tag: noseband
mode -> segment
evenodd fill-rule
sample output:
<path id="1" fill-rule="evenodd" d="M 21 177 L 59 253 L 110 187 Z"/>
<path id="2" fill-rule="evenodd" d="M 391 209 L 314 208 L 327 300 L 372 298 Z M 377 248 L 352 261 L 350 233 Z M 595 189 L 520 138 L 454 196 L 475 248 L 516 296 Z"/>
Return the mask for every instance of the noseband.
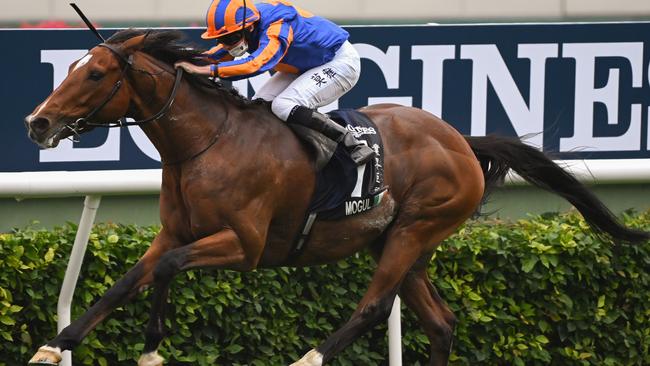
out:
<path id="1" fill-rule="evenodd" d="M 133 55 L 125 56 L 118 48 L 106 43 L 101 43 L 96 47 L 104 47 L 111 51 L 120 61 L 123 65 L 120 77 L 113 87 L 111 91 L 106 98 L 85 117 L 80 118 L 65 127 L 69 129 L 78 136 L 81 131 L 87 127 L 99 127 L 108 128 L 134 126 L 139 126 L 157 120 L 166 114 L 172 105 L 174 101 L 182 79 L 183 68 L 176 68 L 175 81 L 171 93 L 167 101 L 160 111 L 154 115 L 145 119 L 132 122 L 127 122 L 125 117 L 120 118 L 118 121 L 106 123 L 107 124 L 89 122 L 93 117 L 108 104 L 117 93 L 123 84 L 123 80 L 128 70 L 133 67 Z"/>

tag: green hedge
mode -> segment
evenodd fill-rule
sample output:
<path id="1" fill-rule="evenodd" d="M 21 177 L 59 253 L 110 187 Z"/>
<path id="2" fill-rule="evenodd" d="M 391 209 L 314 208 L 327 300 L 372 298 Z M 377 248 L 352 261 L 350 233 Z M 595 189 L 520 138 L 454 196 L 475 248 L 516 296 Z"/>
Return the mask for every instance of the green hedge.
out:
<path id="1" fill-rule="evenodd" d="M 581 218 L 573 214 L 536 217 L 515 222 L 471 222 L 439 248 L 429 270 L 436 285 L 459 319 L 451 365 L 650 365 L 650 244 L 613 246 L 590 233 Z M 227 271 L 192 271 L 179 276 L 172 289 L 171 334 L 163 343 L 161 353 L 174 365 L 288 365 L 321 341 L 349 317 L 367 285 L 374 265 L 367 255 L 359 255 L 334 265 L 301 269 L 262 270 L 243 274 Z M 56 301 L 76 228 L 73 224 L 51 231 L 26 229 L 0 235 L 0 366 L 25 364 L 36 348 L 56 334 Z M 75 298 L 73 318 L 98 299 L 141 255 L 159 228 L 100 224 L 93 232 Z M 118 310 L 74 351 L 75 365 L 133 365 L 143 347 L 143 335 L 149 307 L 146 292 L 133 303 Z M 346 349 L 332 365 L 386 365 L 386 328 L 384 324 Z M 427 341 L 410 312 L 404 311 L 404 365 L 421 365 L 427 357 Z M 650 230 L 650 212 L 625 216 L 626 224 Z"/>

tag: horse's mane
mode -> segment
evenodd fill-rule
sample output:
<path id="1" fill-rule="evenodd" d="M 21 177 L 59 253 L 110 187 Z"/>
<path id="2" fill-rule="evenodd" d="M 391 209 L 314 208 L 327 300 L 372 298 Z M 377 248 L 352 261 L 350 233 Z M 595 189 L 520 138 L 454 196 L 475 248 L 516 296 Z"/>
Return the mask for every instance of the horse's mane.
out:
<path id="1" fill-rule="evenodd" d="M 144 30 L 131 28 L 116 32 L 107 41 L 107 43 L 114 44 L 120 44 L 134 37 L 147 34 L 142 51 L 161 61 L 171 65 L 178 61 L 188 61 L 197 64 L 205 64 L 204 57 L 205 49 L 191 45 L 185 42 L 186 36 L 182 31 L 168 30 Z M 206 77 L 185 73 L 186 79 L 196 87 L 206 92 L 225 98 L 237 106 L 243 107 L 261 104 L 261 102 L 252 101 L 240 94 L 236 89 L 226 86 L 220 81 L 215 81 Z"/>

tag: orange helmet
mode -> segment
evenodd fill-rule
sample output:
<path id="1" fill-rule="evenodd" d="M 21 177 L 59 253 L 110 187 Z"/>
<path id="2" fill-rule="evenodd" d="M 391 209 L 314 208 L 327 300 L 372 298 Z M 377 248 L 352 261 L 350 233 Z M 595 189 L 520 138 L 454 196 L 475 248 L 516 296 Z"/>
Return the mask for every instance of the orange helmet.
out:
<path id="1" fill-rule="evenodd" d="M 260 19 L 260 15 L 252 0 L 246 2 L 246 6 L 244 6 L 244 0 L 214 0 L 209 7 L 206 18 L 207 30 L 200 36 L 204 39 L 212 39 L 241 30 L 244 22 L 244 16 L 246 17 L 245 21 L 246 25 L 253 23 Z"/>

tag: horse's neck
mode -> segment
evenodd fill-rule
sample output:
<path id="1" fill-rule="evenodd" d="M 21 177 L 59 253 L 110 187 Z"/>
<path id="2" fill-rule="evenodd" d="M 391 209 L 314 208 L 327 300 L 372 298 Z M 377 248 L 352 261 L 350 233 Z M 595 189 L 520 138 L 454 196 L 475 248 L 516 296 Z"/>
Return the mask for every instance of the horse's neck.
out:
<path id="1" fill-rule="evenodd" d="M 204 94 L 189 85 L 188 81 L 182 81 L 173 104 L 169 110 L 159 119 L 141 126 L 143 130 L 160 154 L 163 164 L 167 164 L 184 161 L 198 155 L 217 139 L 224 128 L 225 117 L 227 113 L 225 104 L 217 100 L 208 100 Z M 147 118 L 159 112 L 168 100 L 174 80 L 172 76 L 163 82 L 159 81 L 156 89 L 159 95 L 148 95 L 146 90 L 137 90 L 139 96 L 135 102 L 134 118 L 138 119 Z M 138 84 L 146 86 L 146 82 Z"/>
<path id="2" fill-rule="evenodd" d="M 243 107 L 232 97 L 224 93 L 213 93 L 192 85 L 184 76 L 172 107 L 160 119 L 142 126 L 143 130 L 160 154 L 163 164 L 168 164 L 185 161 L 202 153 L 222 139 L 237 136 L 236 141 L 243 146 L 259 146 L 268 136 L 273 136 L 274 143 L 278 146 L 286 145 L 294 137 L 285 125 L 278 120 L 269 109 L 248 106 Z M 156 89 L 152 88 L 151 77 L 145 74 L 139 75 L 132 85 L 134 92 L 132 116 L 137 119 L 144 119 L 154 115 L 160 111 L 168 100 L 175 80 L 170 70 L 165 71 L 151 56 L 143 55 L 148 62 L 141 61 L 153 74 L 166 76 L 156 78 Z M 233 151 L 234 157 L 237 158 L 237 151 Z M 157 92 L 152 95 L 152 89 Z M 232 154 L 228 150 L 225 154 Z"/>

